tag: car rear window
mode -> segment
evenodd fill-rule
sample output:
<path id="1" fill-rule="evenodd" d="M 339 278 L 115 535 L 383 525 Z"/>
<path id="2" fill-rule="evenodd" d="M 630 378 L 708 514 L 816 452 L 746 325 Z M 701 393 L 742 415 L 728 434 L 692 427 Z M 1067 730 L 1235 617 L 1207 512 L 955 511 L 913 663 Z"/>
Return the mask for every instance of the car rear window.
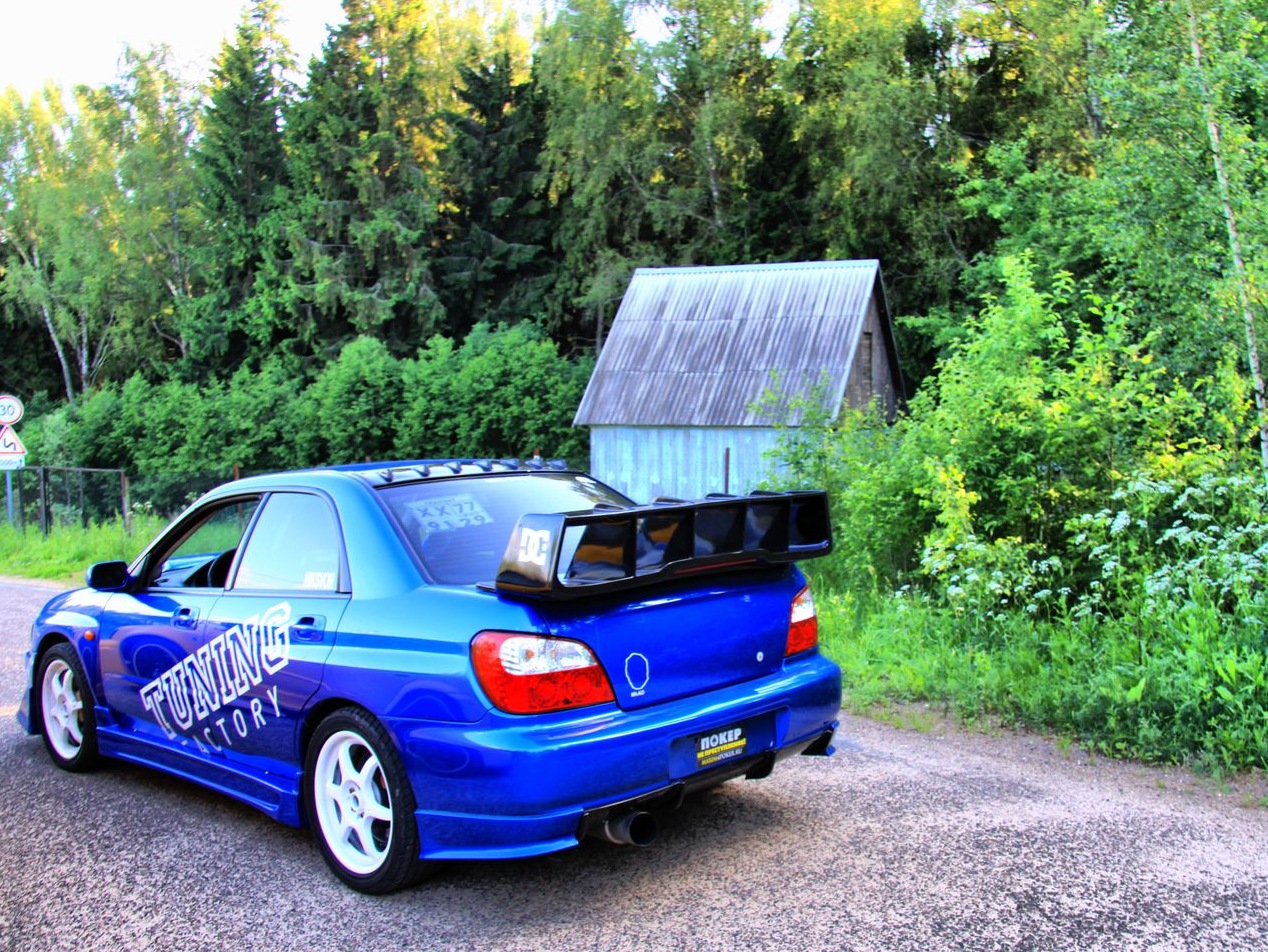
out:
<path id="1" fill-rule="evenodd" d="M 631 501 L 603 484 L 583 475 L 562 473 L 541 474 L 512 473 L 390 485 L 380 491 L 433 581 L 444 584 L 473 584 L 494 580 L 510 536 L 519 518 L 524 514 L 587 511 L 601 504 L 632 505 Z"/>

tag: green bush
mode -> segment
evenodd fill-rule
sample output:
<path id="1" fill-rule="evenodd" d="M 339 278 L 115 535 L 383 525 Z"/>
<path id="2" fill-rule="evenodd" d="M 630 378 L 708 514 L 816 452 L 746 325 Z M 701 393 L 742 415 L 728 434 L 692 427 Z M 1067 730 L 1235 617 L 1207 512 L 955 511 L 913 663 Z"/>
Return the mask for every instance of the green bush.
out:
<path id="1" fill-rule="evenodd" d="M 300 396 L 296 428 L 290 438 L 296 459 L 304 464 L 342 463 L 384 458 L 391 455 L 394 435 L 405 399 L 403 366 L 380 340 L 361 336 L 347 344 L 336 359 L 328 363 Z"/>
<path id="2" fill-rule="evenodd" d="M 877 412 L 843 409 L 837 419 L 828 424 L 812 409 L 821 403 L 813 396 L 802 409 L 807 415 L 806 425 L 781 431 L 774 455 L 782 465 L 779 477 L 770 482 L 775 486 L 823 488 L 829 492 L 831 515 L 837 542 L 831 555 L 808 566 L 809 570 L 834 590 L 856 594 L 890 590 L 914 568 L 925 522 L 918 498 L 911 490 L 913 475 L 909 470 L 910 456 L 904 453 L 904 421 L 890 428 Z"/>
<path id="3" fill-rule="evenodd" d="M 886 698 L 939 700 L 968 718 L 988 714 L 1073 735 L 1108 753 L 1169 762 L 1192 762 L 1217 771 L 1268 766 L 1268 497 L 1238 439 L 1249 417 L 1243 384 L 1226 363 L 1205 379 L 1183 385 L 1152 359 L 1148 342 L 1130 339 L 1126 304 L 1091 300 L 1076 308 L 1064 278 L 1046 293 L 1034 287 L 1028 261 L 1003 261 L 1003 290 L 943 360 L 939 373 L 911 403 L 910 413 L 890 428 L 857 411 L 786 434 L 779 451 L 791 478 L 829 489 L 837 544 L 832 558 L 811 564 L 827 650 L 842 664 L 850 703 L 864 707 Z"/>
<path id="4" fill-rule="evenodd" d="M 507 327 L 476 326 L 460 346 L 445 338 L 433 338 L 404 371 L 404 403 L 396 434 L 396 453 L 403 457 L 526 457 L 539 449 L 546 458 L 564 458 L 576 466 L 588 463 L 588 432 L 571 424 L 593 366 L 590 361 L 562 359 L 555 344 L 531 325 L 523 323 Z"/>
<path id="5" fill-rule="evenodd" d="M 230 381 L 197 385 L 177 380 L 154 384 L 137 373 L 120 386 L 105 386 L 73 406 L 44 406 L 23 430 L 31 465 L 83 466 L 122 469 L 130 475 L 133 499 L 172 514 L 205 489 L 231 478 L 235 470 L 245 473 L 396 457 L 525 457 L 535 450 L 582 465 L 588 460 L 588 434 L 570 424 L 590 374 L 592 361 L 562 358 L 555 344 L 530 324 L 505 327 L 477 326 L 460 346 L 441 336 L 430 340 L 413 360 L 396 358 L 381 341 L 367 337 L 354 339 L 309 382 L 296 375 L 293 361 L 269 360 L 257 371 L 239 370 Z"/>

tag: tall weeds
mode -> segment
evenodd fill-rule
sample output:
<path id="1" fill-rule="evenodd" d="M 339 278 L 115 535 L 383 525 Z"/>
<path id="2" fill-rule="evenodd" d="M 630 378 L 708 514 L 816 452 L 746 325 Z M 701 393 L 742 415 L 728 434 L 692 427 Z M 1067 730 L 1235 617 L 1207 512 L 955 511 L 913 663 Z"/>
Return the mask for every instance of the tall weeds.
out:
<path id="1" fill-rule="evenodd" d="M 35 530 L 22 531 L 0 520 L 0 574 L 78 583 L 82 582 L 86 568 L 92 563 L 113 560 L 131 561 L 163 526 L 163 521 L 154 515 L 134 514 L 130 533 L 120 518 L 86 527 L 56 527 L 46 538 Z"/>

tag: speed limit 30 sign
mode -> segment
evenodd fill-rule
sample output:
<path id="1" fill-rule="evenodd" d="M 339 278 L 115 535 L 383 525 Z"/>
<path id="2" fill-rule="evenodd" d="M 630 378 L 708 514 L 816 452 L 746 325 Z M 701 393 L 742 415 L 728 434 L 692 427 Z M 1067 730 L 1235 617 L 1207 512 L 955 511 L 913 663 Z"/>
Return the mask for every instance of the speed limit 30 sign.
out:
<path id="1" fill-rule="evenodd" d="M 0 425 L 13 425 L 20 421 L 23 415 L 24 409 L 22 402 L 15 396 L 5 394 L 0 396 Z"/>

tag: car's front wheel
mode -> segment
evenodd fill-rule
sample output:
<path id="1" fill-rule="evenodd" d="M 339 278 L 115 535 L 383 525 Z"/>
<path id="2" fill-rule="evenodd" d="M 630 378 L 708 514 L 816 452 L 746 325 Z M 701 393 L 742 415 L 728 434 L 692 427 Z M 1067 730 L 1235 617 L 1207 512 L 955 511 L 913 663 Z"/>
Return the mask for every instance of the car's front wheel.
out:
<path id="1" fill-rule="evenodd" d="M 361 708 L 348 707 L 327 716 L 316 728 L 307 752 L 304 790 L 307 814 L 319 849 L 335 875 L 356 890 L 375 895 L 390 892 L 418 882 L 432 866 L 419 861 L 420 843 L 414 814 L 415 800 L 399 754 L 383 727 Z"/>
<path id="2" fill-rule="evenodd" d="M 43 740 L 55 764 L 63 769 L 74 772 L 86 771 L 95 768 L 99 761 L 93 697 L 77 653 L 71 644 L 63 642 L 52 647 L 42 656 L 38 671 L 39 716 Z"/>

